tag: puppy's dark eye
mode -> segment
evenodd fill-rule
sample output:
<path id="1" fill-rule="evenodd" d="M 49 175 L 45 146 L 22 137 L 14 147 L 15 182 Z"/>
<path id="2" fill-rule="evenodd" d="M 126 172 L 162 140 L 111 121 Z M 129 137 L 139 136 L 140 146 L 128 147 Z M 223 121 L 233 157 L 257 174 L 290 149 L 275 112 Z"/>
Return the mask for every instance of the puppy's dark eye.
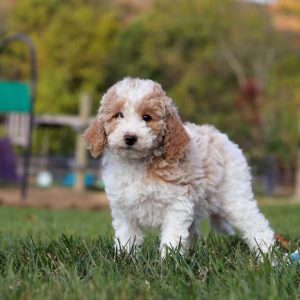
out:
<path id="1" fill-rule="evenodd" d="M 147 122 L 153 119 L 152 118 L 150 115 L 143 115 L 142 118 L 145 122 Z"/>
<path id="2" fill-rule="evenodd" d="M 124 116 L 122 112 L 119 112 L 113 117 L 118 118 L 124 118 Z"/>

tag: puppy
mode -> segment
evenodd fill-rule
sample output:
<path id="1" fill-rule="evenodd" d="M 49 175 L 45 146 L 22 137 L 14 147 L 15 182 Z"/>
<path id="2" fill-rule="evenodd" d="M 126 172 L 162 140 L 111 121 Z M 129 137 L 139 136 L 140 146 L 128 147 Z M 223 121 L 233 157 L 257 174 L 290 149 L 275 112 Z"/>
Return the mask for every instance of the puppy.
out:
<path id="1" fill-rule="evenodd" d="M 161 228 L 161 256 L 165 256 L 168 247 L 184 249 L 192 236 L 198 236 L 199 223 L 204 217 L 209 217 L 213 228 L 219 232 L 230 235 L 234 234 L 234 229 L 238 231 L 250 248 L 257 252 L 267 253 L 274 243 L 274 233 L 265 217 L 260 213 L 251 188 L 251 176 L 245 157 L 237 145 L 230 141 L 226 135 L 209 125 L 200 126 L 190 123 L 183 124 L 172 101 L 157 82 L 135 78 L 126 78 L 111 87 L 102 98 L 97 118 L 83 134 L 92 156 L 96 157 L 102 154 L 103 178 L 112 216 L 116 247 L 121 247 L 129 250 L 133 245 L 140 245 L 143 241 L 143 229 L 148 226 Z"/>

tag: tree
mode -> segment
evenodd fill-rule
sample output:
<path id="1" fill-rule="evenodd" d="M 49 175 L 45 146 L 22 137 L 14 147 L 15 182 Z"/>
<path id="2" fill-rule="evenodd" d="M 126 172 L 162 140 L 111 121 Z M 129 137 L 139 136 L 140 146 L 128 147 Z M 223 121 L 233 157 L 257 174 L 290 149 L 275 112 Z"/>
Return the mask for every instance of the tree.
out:
<path id="1" fill-rule="evenodd" d="M 22 31 L 30 35 L 36 44 L 38 56 L 39 76 L 37 108 L 37 112 L 60 112 L 77 113 L 78 93 L 85 89 L 93 93 L 103 86 L 105 72 L 103 67 L 114 41 L 118 27 L 118 18 L 116 13 L 107 7 L 104 1 L 79 1 L 37 0 L 24 0 L 17 3 L 12 12 L 9 22 L 10 31 Z"/>
<path id="2" fill-rule="evenodd" d="M 264 110 L 267 106 L 267 102 L 272 102 L 268 95 L 269 85 L 273 80 L 272 75 L 276 60 L 280 59 L 281 45 L 282 38 L 273 28 L 269 15 L 264 6 L 229 0 L 224 1 L 210 0 L 173 1 L 170 7 L 169 1 L 163 0 L 154 3 L 153 8 L 134 20 L 122 31 L 110 56 L 109 75 L 109 83 L 127 75 L 154 78 L 164 86 L 177 103 L 184 118 L 199 123 L 212 123 L 226 132 L 253 155 L 259 156 L 263 155 L 265 136 L 261 134 L 264 123 Z M 244 99 L 245 93 L 251 94 L 251 84 L 255 89 L 254 98 Z M 253 120 L 261 120 L 254 124 Z M 245 113 L 251 114 L 245 118 Z"/>
<path id="3" fill-rule="evenodd" d="M 300 24 L 300 5 L 299 1 L 295 0 L 277 0 L 274 4 L 270 6 L 270 10 L 272 14 L 273 18 L 273 23 L 276 28 L 280 30 L 281 30 L 295 34 L 295 40 L 299 42 Z"/>
<path id="4" fill-rule="evenodd" d="M 270 7 L 272 13 L 274 26 L 279 30 L 288 33 L 290 37 L 290 46 L 291 50 L 288 55 L 283 61 L 280 70 L 285 69 L 285 75 L 281 81 L 280 88 L 284 85 L 285 99 L 292 99 L 284 102 L 289 104 L 289 107 L 282 107 L 286 114 L 286 121 L 297 130 L 290 131 L 286 131 L 285 139 L 287 136 L 294 141 L 298 141 L 298 143 L 294 143 L 294 148 L 292 152 L 292 157 L 297 157 L 296 170 L 296 174 L 295 197 L 297 201 L 300 201 L 300 157 L 299 138 L 300 134 L 296 124 L 299 123 L 300 113 L 299 106 L 300 108 L 300 80 L 299 69 L 300 63 L 299 46 L 300 41 L 299 37 L 300 29 L 300 3 L 296 0 L 278 0 L 275 4 Z M 291 136 L 291 132 L 295 133 Z"/>
<path id="5" fill-rule="evenodd" d="M 173 0 L 171 6 L 168 0 L 146 1 L 116 0 L 112 2 L 107 0 L 19 0 L 15 5 L 7 18 L 4 28 L 6 32 L 23 31 L 31 36 L 37 45 L 40 76 L 38 89 L 37 112 L 59 113 L 77 113 L 78 92 L 86 89 L 96 95 L 94 103 L 94 112 L 98 106 L 98 94 L 103 92 L 112 84 L 125 76 L 147 77 L 159 81 L 178 105 L 183 119 L 201 123 L 210 123 L 227 133 L 246 150 L 250 157 L 263 157 L 267 152 L 288 161 L 295 155 L 295 135 L 297 131 L 294 125 L 296 107 L 299 100 L 299 50 L 297 44 L 291 43 L 289 34 L 278 32 L 273 25 L 273 11 L 267 6 L 233 0 L 191 0 L 187 1 Z M 26 78 L 28 70 L 25 65 L 15 66 L 10 56 L 6 55 L 0 64 L 1 72 L 5 72 L 12 78 Z M 21 60 L 25 54 L 16 46 L 7 50 Z"/>

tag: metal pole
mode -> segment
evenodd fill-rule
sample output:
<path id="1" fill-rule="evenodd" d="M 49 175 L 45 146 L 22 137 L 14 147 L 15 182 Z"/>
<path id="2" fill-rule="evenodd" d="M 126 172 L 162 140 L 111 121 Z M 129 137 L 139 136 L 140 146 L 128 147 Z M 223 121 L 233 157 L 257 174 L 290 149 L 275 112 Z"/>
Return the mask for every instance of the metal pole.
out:
<path id="1" fill-rule="evenodd" d="M 7 36 L 0 42 L 0 50 L 9 43 L 15 41 L 20 41 L 24 43 L 27 47 L 29 54 L 30 65 L 31 69 L 30 72 L 31 102 L 29 114 L 30 115 L 29 124 L 29 128 L 27 140 L 27 144 L 24 153 L 23 168 L 23 176 L 21 184 L 21 196 L 24 201 L 27 195 L 28 185 L 28 180 L 30 161 L 32 146 L 32 133 L 34 117 L 34 106 L 36 98 L 37 69 L 36 56 L 36 52 L 35 47 L 32 41 L 26 34 L 21 33 L 18 33 Z"/>

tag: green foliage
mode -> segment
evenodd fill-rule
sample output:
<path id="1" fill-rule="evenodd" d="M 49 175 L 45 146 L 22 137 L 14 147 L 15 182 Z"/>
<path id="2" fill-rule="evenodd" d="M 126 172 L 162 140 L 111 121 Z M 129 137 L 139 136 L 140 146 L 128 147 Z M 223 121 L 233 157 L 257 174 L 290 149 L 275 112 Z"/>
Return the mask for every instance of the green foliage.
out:
<path id="1" fill-rule="evenodd" d="M 36 109 L 37 113 L 53 113 L 76 114 L 78 107 L 78 96 L 81 91 L 90 91 L 94 97 L 93 112 L 97 109 L 99 96 L 112 84 L 125 76 L 134 76 L 151 78 L 160 82 L 177 104 L 183 119 L 200 123 L 210 123 L 228 133 L 230 137 L 246 149 L 250 156 L 258 158 L 270 153 L 287 160 L 295 156 L 295 150 L 297 146 L 297 129 L 294 123 L 297 117 L 295 112 L 300 100 L 300 77 L 298 72 L 300 63 L 299 47 L 290 43 L 289 35 L 277 32 L 274 28 L 271 17 L 264 6 L 233 0 L 191 0 L 187 1 L 173 0 L 171 6 L 169 0 L 149 1 L 149 6 L 143 10 L 133 1 L 112 3 L 107 0 L 69 0 L 65 1 L 53 0 L 19 0 L 15 5 L 3 25 L 6 34 L 17 31 L 25 32 L 33 39 L 37 47 L 39 71 L 38 98 Z M 28 67 L 25 61 L 26 53 L 20 45 L 13 45 L 3 54 L 0 66 L 1 75 L 11 78 L 24 79 L 28 78 Z M 262 122 L 259 126 L 254 126 L 245 119 L 241 110 L 249 110 L 250 107 L 238 108 L 236 103 L 243 85 L 249 79 L 255 81 L 261 92 L 256 110 Z M 53 141 L 53 150 L 60 148 Z"/>
<path id="2" fill-rule="evenodd" d="M 154 233 L 148 234 L 140 252 L 115 256 L 108 212 L 58 211 L 10 208 L 2 207 L 0 213 L 2 221 L 0 231 L 1 244 L 0 257 L 0 299 L 174 299 L 299 299 L 300 272 L 283 258 L 282 249 L 274 250 L 273 257 L 279 264 L 273 268 L 268 261 L 258 265 L 246 245 L 237 236 L 228 238 L 210 233 L 193 244 L 185 255 L 181 256 L 174 251 L 162 262 L 159 257 L 159 239 Z M 292 248 L 296 247 L 299 225 L 299 206 L 265 206 L 264 210 L 277 231 L 289 233 L 292 240 Z M 292 217 L 279 219 L 283 211 Z"/>
<path id="3" fill-rule="evenodd" d="M 211 123 L 227 133 L 253 156 L 263 156 L 269 147 L 264 141 L 271 139 L 270 143 L 274 142 L 270 134 L 267 138 L 263 135 L 264 131 L 253 127 L 241 115 L 236 106 L 236 102 L 242 80 L 251 79 L 256 80 L 263 93 L 263 101 L 268 102 L 269 94 L 267 94 L 269 82 L 278 78 L 268 76 L 274 65 L 274 60 L 280 56 L 280 44 L 282 40 L 278 33 L 273 29 L 268 14 L 259 7 L 229 0 L 223 1 L 174 1 L 170 7 L 168 0 L 156 1 L 153 8 L 124 28 L 120 34 L 110 60 L 110 82 L 115 81 L 127 75 L 153 78 L 162 84 L 177 104 L 184 119 L 200 123 Z M 239 64 L 241 71 L 237 72 L 232 63 L 233 58 Z M 280 149 L 281 143 L 277 138 L 275 142 Z M 284 155 L 281 150 L 275 153 Z M 285 130 L 280 130 L 281 136 Z"/>
<path id="4" fill-rule="evenodd" d="M 85 1 L 56 1 L 24 0 L 17 3 L 10 19 L 10 31 L 22 31 L 31 36 L 36 45 L 38 55 L 39 75 L 37 113 L 77 113 L 78 107 L 78 94 L 84 90 L 94 93 L 99 87 L 103 87 L 103 83 L 105 74 L 103 66 L 110 50 L 119 27 L 116 13 L 105 7 L 104 2 L 92 1 L 87 6 Z"/>

